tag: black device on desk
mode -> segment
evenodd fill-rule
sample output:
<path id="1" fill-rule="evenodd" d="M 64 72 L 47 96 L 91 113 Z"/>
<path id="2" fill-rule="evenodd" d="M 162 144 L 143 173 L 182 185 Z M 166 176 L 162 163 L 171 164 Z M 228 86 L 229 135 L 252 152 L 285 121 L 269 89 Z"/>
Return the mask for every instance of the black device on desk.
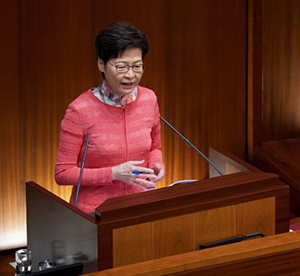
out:
<path id="1" fill-rule="evenodd" d="M 230 244 L 238 242 L 240 242 L 249 238 L 257 236 L 264 237 L 266 236 L 262 233 L 260 232 L 256 232 L 254 233 L 253 233 L 245 235 L 239 235 L 232 237 L 216 241 L 210 242 L 205 244 L 199 245 L 199 249 L 204 249 L 218 246 Z"/>

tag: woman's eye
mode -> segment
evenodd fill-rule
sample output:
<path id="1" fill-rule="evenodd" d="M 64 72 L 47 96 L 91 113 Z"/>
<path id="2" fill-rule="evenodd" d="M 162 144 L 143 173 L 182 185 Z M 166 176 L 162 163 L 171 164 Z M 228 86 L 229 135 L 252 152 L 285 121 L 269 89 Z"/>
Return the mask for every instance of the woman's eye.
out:
<path id="1" fill-rule="evenodd" d="M 123 71 L 121 70 L 126 70 L 126 67 L 124 66 L 118 66 L 116 67 L 117 69 Z"/>

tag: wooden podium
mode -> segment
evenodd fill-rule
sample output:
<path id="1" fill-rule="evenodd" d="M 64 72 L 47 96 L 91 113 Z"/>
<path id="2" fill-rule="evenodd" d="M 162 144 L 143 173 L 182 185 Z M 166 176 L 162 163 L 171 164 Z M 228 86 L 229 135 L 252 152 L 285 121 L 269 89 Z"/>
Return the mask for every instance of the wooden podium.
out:
<path id="1" fill-rule="evenodd" d="M 200 244 L 226 238 L 240 234 L 244 235 L 255 232 L 262 232 L 267 236 L 289 231 L 289 187 L 281 182 L 277 175 L 258 171 L 254 172 L 250 170 L 207 179 L 191 183 L 178 185 L 130 195 L 108 199 L 96 209 L 97 218 L 93 218 L 74 207 L 33 182 L 26 182 L 27 201 L 28 248 L 32 250 L 33 265 L 44 259 L 51 259 L 59 263 L 69 263 L 79 261 L 84 263 L 84 273 L 126 265 L 198 250 Z"/>

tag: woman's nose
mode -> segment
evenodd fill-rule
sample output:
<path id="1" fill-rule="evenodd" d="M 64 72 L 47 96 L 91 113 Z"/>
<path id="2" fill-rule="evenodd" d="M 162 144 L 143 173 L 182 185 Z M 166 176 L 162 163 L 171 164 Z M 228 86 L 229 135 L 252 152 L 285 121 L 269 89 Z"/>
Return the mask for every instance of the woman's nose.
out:
<path id="1" fill-rule="evenodd" d="M 129 78 L 131 78 L 135 76 L 135 72 L 134 72 L 132 67 L 129 67 L 129 69 L 126 73 L 125 76 Z"/>

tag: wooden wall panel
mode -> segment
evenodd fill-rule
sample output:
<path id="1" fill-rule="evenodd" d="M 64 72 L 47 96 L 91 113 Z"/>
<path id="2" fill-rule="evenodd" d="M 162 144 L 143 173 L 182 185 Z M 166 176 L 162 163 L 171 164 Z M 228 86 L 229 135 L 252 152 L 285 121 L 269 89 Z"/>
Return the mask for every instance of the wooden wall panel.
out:
<path id="1" fill-rule="evenodd" d="M 93 55 L 93 41 L 91 33 L 91 1 L 61 1 L 57 0 L 40 2 L 31 0 L 32 1 L 20 1 L 20 45 L 19 52 L 20 76 L 19 80 L 22 99 L 20 110 L 22 116 L 20 120 L 22 140 L 21 147 L 21 157 L 23 163 L 21 177 L 22 182 L 33 180 L 69 201 L 70 187 L 61 187 L 54 183 L 54 167 L 56 158 L 60 124 L 69 103 L 82 92 L 89 88 L 92 82 L 91 74 Z"/>
<path id="2" fill-rule="evenodd" d="M 198 148 L 208 155 L 208 146 L 217 146 L 225 148 L 244 159 L 246 152 L 246 59 L 246 1 L 229 1 L 189 0 L 183 5 L 181 0 L 164 1 L 136 0 L 128 2 L 113 0 L 103 2 L 95 0 L 93 10 L 99 11 L 115 9 L 113 13 L 106 13 L 99 17 L 95 17 L 93 26 L 101 27 L 114 20 L 125 20 L 137 25 L 149 36 L 150 51 L 146 61 L 148 67 L 143 78 L 142 84 L 154 90 L 157 94 L 160 106 L 161 115 L 172 124 Z M 164 159 L 167 170 L 166 176 L 161 186 L 186 178 L 202 179 L 208 176 L 208 166 L 201 156 L 183 142 L 179 137 L 163 124 L 162 128 L 163 148 Z M 134 11 L 139 6 L 139 13 Z"/>
<path id="3" fill-rule="evenodd" d="M 300 2 L 297 0 L 263 0 L 263 47 L 262 51 L 263 55 L 263 134 L 262 132 L 263 141 L 277 140 L 293 138 L 298 138 L 300 134 L 300 97 L 299 97 L 300 83 L 300 19 L 299 15 L 300 11 Z"/>
<path id="4" fill-rule="evenodd" d="M 25 185 L 20 182 L 20 159 L 19 155 L 20 147 L 19 116 L 21 116 L 19 109 L 19 100 L 23 100 L 19 96 L 18 73 L 18 45 L 19 41 L 18 36 L 18 11 L 17 0 L 10 1 L 0 0 L 1 11 L 0 20 L 0 31 L 1 35 L 0 46 L 0 82 L 1 86 L 0 99 L 0 153 L 0 246 L 0 250 L 18 246 L 26 244 L 25 219 Z"/>
<path id="5" fill-rule="evenodd" d="M 1 135 L 1 150 L 9 157 L 1 167 L 1 207 L 4 215 L 0 224 L 17 226 L 12 218 L 19 221 L 24 234 L 25 195 L 24 187 L 25 181 L 35 181 L 64 199 L 69 200 L 70 187 L 60 187 L 54 183 L 54 169 L 60 125 L 68 104 L 78 95 L 90 87 L 98 85 L 101 80 L 96 64 L 94 52 L 94 40 L 99 30 L 112 21 L 123 20 L 129 21 L 138 26 L 147 34 L 150 45 L 150 51 L 145 60 L 148 66 L 141 84 L 154 90 L 157 95 L 162 116 L 169 121 L 198 148 L 207 155 L 209 146 L 224 148 L 242 158 L 246 156 L 246 20 L 247 11 L 246 0 L 187 0 L 183 6 L 180 0 L 132 0 L 128 1 L 114 0 L 77 0 L 53 1 L 23 0 L 9 2 L 1 0 L 1 22 L 8 36 L 2 52 L 5 64 L 10 63 L 13 67 L 1 66 L 1 81 L 7 81 L 4 91 L 10 89 L 10 99 L 5 95 L 0 95 L 6 100 L 1 102 L 5 120 L 0 123 L 7 132 Z M 166 176 L 160 187 L 180 179 L 189 178 L 202 179 L 208 175 L 208 166 L 205 160 L 192 150 L 164 124 L 162 130 L 163 151 L 166 168 Z M 10 183 L 8 190 L 6 185 L 8 178 Z"/>
<path id="6" fill-rule="evenodd" d="M 246 140 L 245 132 L 246 124 L 246 66 L 246 1 L 212 1 L 208 0 L 192 1 L 186 1 L 184 6 L 180 0 L 175 0 L 166 10 L 166 47 L 165 51 L 166 57 L 166 82 L 165 86 L 166 102 L 162 109 L 162 115 L 182 133 L 189 140 L 207 156 L 209 146 L 224 148 L 244 159 Z M 173 174 L 167 176 L 167 183 L 184 178 L 201 179 L 206 177 L 208 172 L 208 164 L 193 150 L 188 146 L 169 129 L 164 129 L 164 154 L 174 158 L 166 158 L 166 165 Z"/>

